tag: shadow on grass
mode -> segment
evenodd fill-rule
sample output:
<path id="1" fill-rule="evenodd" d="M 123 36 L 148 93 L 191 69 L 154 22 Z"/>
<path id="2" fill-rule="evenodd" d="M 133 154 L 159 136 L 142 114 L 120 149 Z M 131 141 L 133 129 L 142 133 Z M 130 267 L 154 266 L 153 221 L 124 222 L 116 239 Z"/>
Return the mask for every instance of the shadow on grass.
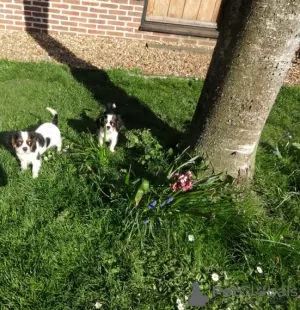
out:
<path id="1" fill-rule="evenodd" d="M 0 187 L 2 187 L 6 185 L 7 183 L 7 175 L 4 169 L 2 169 L 4 168 L 0 166 Z"/>
<path id="2" fill-rule="evenodd" d="M 26 0 L 23 0 L 24 12 L 26 26 L 26 30 L 31 37 L 55 60 L 70 67 L 71 73 L 75 80 L 91 92 L 100 105 L 105 105 L 109 102 L 115 102 L 127 129 L 131 129 L 150 128 L 155 136 L 160 140 L 163 145 L 169 145 L 174 143 L 180 136 L 179 132 L 164 122 L 147 107 L 135 97 L 129 95 L 122 89 L 114 84 L 110 79 L 106 72 L 79 58 L 71 51 L 54 38 L 48 32 L 48 22 L 49 0 L 32 3 Z M 91 131 L 94 120 L 90 118 L 82 111 L 79 119 L 69 119 L 68 123 L 76 132 Z"/>

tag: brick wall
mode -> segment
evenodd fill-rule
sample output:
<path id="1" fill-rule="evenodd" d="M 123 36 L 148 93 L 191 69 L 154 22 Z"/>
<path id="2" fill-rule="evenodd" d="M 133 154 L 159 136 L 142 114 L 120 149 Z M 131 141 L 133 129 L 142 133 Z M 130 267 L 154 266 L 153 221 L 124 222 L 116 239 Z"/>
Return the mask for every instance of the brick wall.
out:
<path id="1" fill-rule="evenodd" d="M 177 35 L 139 31 L 144 3 L 144 1 L 132 0 L 0 0 L 0 30 L 35 31 L 47 31 L 51 33 L 72 35 L 98 36 L 103 37 L 117 37 L 131 39 L 166 43 L 213 47 L 216 44 L 214 39 L 192 37 Z"/>

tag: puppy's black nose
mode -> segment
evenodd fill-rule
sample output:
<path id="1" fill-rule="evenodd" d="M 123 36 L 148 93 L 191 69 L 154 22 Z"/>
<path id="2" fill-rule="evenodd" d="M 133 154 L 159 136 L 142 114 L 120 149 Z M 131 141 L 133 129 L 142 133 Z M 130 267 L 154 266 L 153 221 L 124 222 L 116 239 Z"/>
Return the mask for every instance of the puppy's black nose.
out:
<path id="1" fill-rule="evenodd" d="M 23 147 L 23 151 L 25 152 L 29 149 L 27 147 Z"/>
<path id="2" fill-rule="evenodd" d="M 110 128 L 110 126 L 107 126 L 107 130 L 111 129 Z"/>

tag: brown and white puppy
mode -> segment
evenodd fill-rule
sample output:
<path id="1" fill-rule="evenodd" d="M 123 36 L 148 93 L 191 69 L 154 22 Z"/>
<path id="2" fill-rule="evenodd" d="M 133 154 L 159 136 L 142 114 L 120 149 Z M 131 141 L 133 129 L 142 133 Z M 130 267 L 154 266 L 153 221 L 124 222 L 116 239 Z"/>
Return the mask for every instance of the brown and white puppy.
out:
<path id="1" fill-rule="evenodd" d="M 20 131 L 13 134 L 11 141 L 14 150 L 16 154 L 20 161 L 22 170 L 26 170 L 31 163 L 32 167 L 32 172 L 33 178 L 37 178 L 38 176 L 42 161 L 41 156 L 46 150 L 53 146 L 57 147 L 57 151 L 60 152 L 61 151 L 62 143 L 60 131 L 57 126 L 58 124 L 58 115 L 56 111 L 50 108 L 46 108 L 52 113 L 53 117 L 52 123 L 45 123 L 40 126 L 34 131 Z"/>
<path id="2" fill-rule="evenodd" d="M 98 137 L 100 146 L 102 146 L 104 142 L 104 141 L 109 142 L 110 142 L 109 148 L 111 152 L 115 152 L 115 147 L 117 143 L 118 137 L 118 131 L 122 125 L 122 121 L 120 117 L 116 112 L 116 104 L 112 103 L 114 104 L 108 104 L 105 111 L 102 116 L 101 116 L 96 120 L 97 132 Z"/>

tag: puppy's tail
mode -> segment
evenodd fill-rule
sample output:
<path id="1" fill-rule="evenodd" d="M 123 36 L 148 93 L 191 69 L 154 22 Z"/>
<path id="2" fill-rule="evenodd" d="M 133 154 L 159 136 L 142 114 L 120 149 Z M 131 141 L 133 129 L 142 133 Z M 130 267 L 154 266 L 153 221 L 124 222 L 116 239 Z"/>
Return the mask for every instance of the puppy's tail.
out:
<path id="1" fill-rule="evenodd" d="M 50 111 L 50 112 L 53 116 L 52 124 L 56 125 L 57 127 L 58 123 L 58 115 L 57 111 L 49 107 L 45 108 L 49 111 Z"/>

